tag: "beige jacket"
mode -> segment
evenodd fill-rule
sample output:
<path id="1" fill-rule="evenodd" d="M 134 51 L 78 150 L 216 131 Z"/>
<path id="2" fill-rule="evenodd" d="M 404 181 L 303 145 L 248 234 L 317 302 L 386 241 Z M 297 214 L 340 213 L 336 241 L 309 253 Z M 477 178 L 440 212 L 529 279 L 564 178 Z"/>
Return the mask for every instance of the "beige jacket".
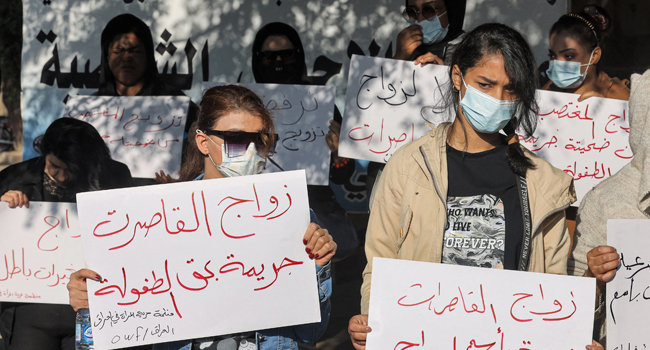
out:
<path id="1" fill-rule="evenodd" d="M 431 262 L 441 262 L 444 228 L 447 220 L 446 207 L 448 179 L 446 149 L 446 139 L 450 123 L 439 126 L 423 137 L 400 148 L 388 162 L 378 182 L 368 225 L 365 250 L 368 262 L 363 274 L 361 313 L 368 314 L 373 258 L 380 257 Z M 533 232 L 529 265 L 529 271 L 566 274 L 567 258 L 570 247 L 569 233 L 566 226 L 564 209 L 576 200 L 572 177 L 529 152 L 525 151 L 537 168 L 528 171 L 527 178 Z"/>

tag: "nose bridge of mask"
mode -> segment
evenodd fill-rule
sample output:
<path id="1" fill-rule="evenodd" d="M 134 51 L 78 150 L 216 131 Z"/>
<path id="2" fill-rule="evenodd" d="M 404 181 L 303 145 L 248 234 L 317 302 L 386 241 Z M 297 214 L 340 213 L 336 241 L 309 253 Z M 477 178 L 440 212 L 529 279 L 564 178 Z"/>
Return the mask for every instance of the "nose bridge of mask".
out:
<path id="1" fill-rule="evenodd" d="M 502 105 L 506 105 L 510 106 L 514 104 L 515 100 L 501 100 L 482 92 L 470 85 L 465 82 L 462 74 L 461 77 L 462 81 L 466 89 L 465 95 L 467 95 L 470 89 L 472 92 L 472 96 L 479 97 L 485 101 L 496 106 Z M 462 96 L 463 99 L 466 96 Z"/>

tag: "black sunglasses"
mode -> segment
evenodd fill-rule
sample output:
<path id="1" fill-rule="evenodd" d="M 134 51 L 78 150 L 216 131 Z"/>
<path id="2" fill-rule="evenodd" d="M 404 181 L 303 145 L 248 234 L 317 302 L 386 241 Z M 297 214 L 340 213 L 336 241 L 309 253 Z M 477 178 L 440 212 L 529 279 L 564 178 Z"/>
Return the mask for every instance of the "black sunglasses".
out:
<path id="1" fill-rule="evenodd" d="M 428 20 L 434 17 L 434 16 L 438 16 L 437 13 L 439 10 L 434 7 L 434 3 L 427 3 L 422 6 L 421 11 L 414 7 L 406 7 L 403 12 L 402 15 L 405 20 L 410 23 L 414 23 L 414 22 L 418 21 L 419 16 L 420 12 L 424 18 Z"/>
<path id="2" fill-rule="evenodd" d="M 205 134 L 219 137 L 223 139 L 226 152 L 229 157 L 236 157 L 245 154 L 250 144 L 254 143 L 258 153 L 266 155 L 274 153 L 278 138 L 278 134 L 275 134 L 273 140 L 270 135 L 259 132 L 225 131 L 215 130 L 205 130 Z M 271 144 L 271 139 L 274 141 Z"/>
<path id="3" fill-rule="evenodd" d="M 297 54 L 301 51 L 295 48 L 293 49 L 289 49 L 273 51 L 261 51 L 256 53 L 257 56 L 261 58 L 263 64 L 269 64 L 277 60 L 278 56 L 283 62 L 288 63 L 295 61 L 297 58 Z"/>

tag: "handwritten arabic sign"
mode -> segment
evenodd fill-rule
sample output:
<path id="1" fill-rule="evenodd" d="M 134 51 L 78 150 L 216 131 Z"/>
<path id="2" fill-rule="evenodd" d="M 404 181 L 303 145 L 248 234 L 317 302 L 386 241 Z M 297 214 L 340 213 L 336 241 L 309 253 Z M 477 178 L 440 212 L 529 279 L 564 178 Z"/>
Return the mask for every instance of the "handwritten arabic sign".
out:
<path id="1" fill-rule="evenodd" d="M 428 121 L 435 125 L 448 118 L 447 110 L 442 108 L 441 101 L 448 82 L 448 66 L 428 65 L 424 67 L 417 66 L 409 61 L 353 56 L 350 65 L 350 72 L 346 97 L 346 106 L 340 140 L 339 152 L 341 156 L 378 162 L 386 162 L 399 147 L 424 135 L 430 128 L 424 123 Z"/>
<path id="2" fill-rule="evenodd" d="M 580 349 L 591 342 L 595 283 L 593 279 L 514 271 L 495 270 L 491 269 L 380 258 L 374 258 L 369 315 L 369 325 L 373 331 L 368 335 L 367 350 L 420 348 L 425 349 L 515 349 L 524 350 L 547 349 Z"/>
<path id="3" fill-rule="evenodd" d="M 70 117 L 85 121 L 93 125 L 105 141 L 114 159 L 126 164 L 134 177 L 152 178 L 154 172 L 161 170 L 173 174 L 177 174 L 180 167 L 185 122 L 189 105 L 189 98 L 172 96 L 142 97 L 117 97 L 73 96 L 67 102 L 64 117 Z"/>
<path id="4" fill-rule="evenodd" d="M 307 184 L 312 185 L 321 185 L 325 186 L 329 184 L 330 151 L 325 139 L 329 129 L 329 120 L 333 119 L 335 92 L 335 88 L 326 86 L 291 85 L 269 84 L 239 84 L 250 89 L 260 96 L 274 117 L 274 124 L 276 132 L 279 136 L 275 154 L 267 158 L 265 173 L 292 170 L 305 169 L 307 174 Z M 225 85 L 225 83 L 204 83 L 204 90 L 217 85 Z"/>
<path id="5" fill-rule="evenodd" d="M 579 95 L 539 90 L 538 95 L 539 113 L 540 119 L 535 135 L 525 141 L 521 135 L 520 140 L 526 147 L 558 168 L 573 176 L 578 200 L 577 206 L 585 194 L 603 179 L 611 176 L 629 162 L 633 155 L 628 142 L 629 132 L 628 101 L 600 98 L 590 98 L 577 103 Z"/>
<path id="6" fill-rule="evenodd" d="M 78 198 L 80 223 L 87 267 L 102 275 L 102 283 L 89 283 L 89 301 L 96 347 L 109 349 L 316 322 L 320 320 L 319 303 L 314 264 L 305 253 L 302 238 L 309 223 L 309 213 L 304 170 L 280 173 L 142 187 L 80 194 Z"/>
<path id="7" fill-rule="evenodd" d="M 645 349 L 650 346 L 650 337 L 647 332 L 647 316 L 650 312 L 650 256 L 647 249 L 650 237 L 650 220 L 611 220 L 607 220 L 607 244 L 616 248 L 619 254 L 621 264 L 613 280 L 607 283 L 605 303 L 607 319 L 607 348 L 614 350 Z"/>
<path id="8" fill-rule="evenodd" d="M 9 208 L 3 201 L 0 205 L 0 219 L 3 229 L 0 238 L 0 301 L 69 304 L 69 298 L 66 286 L 70 274 L 84 267 L 76 205 L 69 203 L 30 202 L 30 208 Z"/>

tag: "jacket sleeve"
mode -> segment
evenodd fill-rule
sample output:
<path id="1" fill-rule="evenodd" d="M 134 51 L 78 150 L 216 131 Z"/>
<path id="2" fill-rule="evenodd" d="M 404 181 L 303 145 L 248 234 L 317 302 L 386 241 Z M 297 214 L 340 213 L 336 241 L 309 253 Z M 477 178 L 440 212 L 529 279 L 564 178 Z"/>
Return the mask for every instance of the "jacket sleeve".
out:
<path id="1" fill-rule="evenodd" d="M 571 246 L 571 242 L 566 220 L 566 215 L 564 209 L 552 215 L 545 220 L 545 226 L 543 230 L 544 238 L 544 252 L 545 272 L 554 274 L 567 275 L 567 259 Z"/>
<path id="2" fill-rule="evenodd" d="M 361 289 L 361 314 L 368 314 L 373 262 L 373 257 L 398 258 L 398 252 L 396 245 L 399 238 L 400 225 L 399 227 L 403 187 L 403 180 L 408 175 L 402 172 L 409 170 L 403 164 L 403 158 L 409 156 L 404 152 L 398 152 L 388 162 L 377 183 L 367 230 L 365 248 L 367 264 L 363 272 L 363 283 Z"/>
<path id="3" fill-rule="evenodd" d="M 603 245 L 607 245 L 607 216 L 602 209 L 601 203 L 596 202 L 597 197 L 595 190 L 591 190 L 583 199 L 580 206 L 576 222 L 576 228 L 574 236 L 574 243 L 571 257 L 568 262 L 568 266 L 567 271 L 569 275 L 582 276 L 588 268 L 587 259 L 587 253 L 594 248 Z"/>

